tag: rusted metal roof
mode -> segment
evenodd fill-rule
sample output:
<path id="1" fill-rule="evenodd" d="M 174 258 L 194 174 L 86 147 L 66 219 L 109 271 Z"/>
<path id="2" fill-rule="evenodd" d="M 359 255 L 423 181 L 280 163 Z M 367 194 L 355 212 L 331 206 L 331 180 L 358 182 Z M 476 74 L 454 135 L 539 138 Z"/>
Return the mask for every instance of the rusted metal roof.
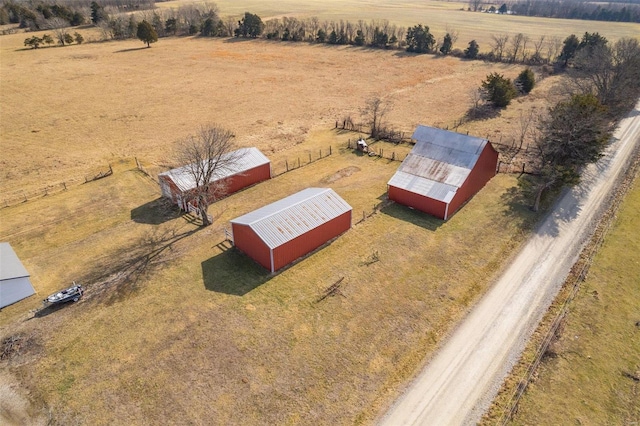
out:
<path id="1" fill-rule="evenodd" d="M 352 207 L 330 188 L 309 188 L 251 212 L 232 220 L 231 223 L 247 225 L 262 239 L 269 248 L 273 249 L 347 212 L 352 211 Z"/>
<path id="2" fill-rule="evenodd" d="M 447 203 L 451 201 L 458 188 L 463 185 L 477 161 L 488 141 L 484 139 L 421 125 L 417 127 L 412 137 L 416 142 L 415 146 L 403 162 L 388 184 L 403 189 Z"/>
<path id="3" fill-rule="evenodd" d="M 218 172 L 210 181 L 216 181 L 238 174 L 245 172 L 259 166 L 270 163 L 270 160 L 255 147 L 249 148 L 242 148 L 224 155 L 228 157 L 236 156 L 237 160 L 233 164 Z M 166 172 L 160 173 L 160 176 L 166 176 L 170 178 L 182 192 L 193 189 L 196 185 L 193 175 L 189 171 L 189 166 L 182 166 L 182 167 L 170 170 Z"/>

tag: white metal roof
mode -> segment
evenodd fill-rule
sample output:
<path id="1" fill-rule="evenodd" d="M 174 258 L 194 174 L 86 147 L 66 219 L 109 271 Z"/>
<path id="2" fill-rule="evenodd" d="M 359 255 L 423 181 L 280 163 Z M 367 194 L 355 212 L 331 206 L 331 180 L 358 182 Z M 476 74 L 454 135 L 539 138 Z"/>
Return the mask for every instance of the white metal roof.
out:
<path id="1" fill-rule="evenodd" d="M 445 203 L 450 203 L 458 189 L 458 186 L 449 185 L 425 178 L 400 171 L 397 171 L 388 183 L 390 185 L 399 188 L 427 197 L 441 201 Z"/>
<path id="2" fill-rule="evenodd" d="M 405 159 L 388 184 L 403 189 L 447 203 L 451 201 L 458 188 L 463 185 L 477 161 L 488 140 L 426 126 L 419 125 L 412 136 L 416 143 L 411 152 Z"/>
<path id="3" fill-rule="evenodd" d="M 273 249 L 353 209 L 352 207 L 330 188 L 308 188 L 304 190 L 232 220 L 231 223 L 247 225 L 262 239 L 269 248 Z"/>
<path id="4" fill-rule="evenodd" d="M 224 155 L 229 156 L 237 156 L 238 158 L 231 167 L 222 170 L 211 180 L 214 181 L 226 178 L 252 169 L 259 166 L 270 163 L 270 160 L 255 147 L 249 148 L 242 148 Z M 182 167 L 170 170 L 166 172 L 160 173 L 160 176 L 168 176 L 178 187 L 182 191 L 187 191 L 196 187 L 193 176 L 189 171 L 188 165 Z"/>
<path id="5" fill-rule="evenodd" d="M 30 275 L 21 262 L 8 242 L 2 242 L 0 245 L 0 280 L 5 280 L 24 277 L 29 277 Z"/>

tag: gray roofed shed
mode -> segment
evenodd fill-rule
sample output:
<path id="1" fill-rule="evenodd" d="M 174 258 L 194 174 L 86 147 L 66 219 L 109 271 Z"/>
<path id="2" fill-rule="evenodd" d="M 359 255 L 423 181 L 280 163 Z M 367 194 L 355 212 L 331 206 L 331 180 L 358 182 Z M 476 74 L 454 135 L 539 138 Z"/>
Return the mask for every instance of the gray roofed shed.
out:
<path id="1" fill-rule="evenodd" d="M 30 275 L 17 256 L 10 244 L 3 241 L 0 245 L 0 308 L 7 306 L 34 294 L 35 291 L 29 279 Z"/>
<path id="2" fill-rule="evenodd" d="M 278 247 L 343 214 L 352 210 L 351 206 L 344 201 L 339 195 L 329 188 L 308 188 L 297 193 L 251 212 L 232 220 L 231 224 L 235 223 L 249 226 L 264 242 L 271 249 Z"/>

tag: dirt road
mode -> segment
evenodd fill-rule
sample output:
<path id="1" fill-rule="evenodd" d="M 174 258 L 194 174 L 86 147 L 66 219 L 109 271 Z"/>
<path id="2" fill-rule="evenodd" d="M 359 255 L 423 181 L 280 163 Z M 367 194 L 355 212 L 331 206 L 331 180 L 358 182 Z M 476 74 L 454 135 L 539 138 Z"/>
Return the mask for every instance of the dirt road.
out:
<path id="1" fill-rule="evenodd" d="M 593 229 L 593 225 L 607 206 L 608 199 L 636 146 L 640 144 L 640 101 L 629 117 L 622 121 L 614 136 L 614 140 L 603 158 L 585 171 L 580 185 L 565 193 L 494 286 L 470 313 L 432 360 L 419 374 L 382 419 L 380 425 L 452 425 L 476 423 L 488 407 L 504 379 L 517 360 L 527 340 L 551 303 Z"/>

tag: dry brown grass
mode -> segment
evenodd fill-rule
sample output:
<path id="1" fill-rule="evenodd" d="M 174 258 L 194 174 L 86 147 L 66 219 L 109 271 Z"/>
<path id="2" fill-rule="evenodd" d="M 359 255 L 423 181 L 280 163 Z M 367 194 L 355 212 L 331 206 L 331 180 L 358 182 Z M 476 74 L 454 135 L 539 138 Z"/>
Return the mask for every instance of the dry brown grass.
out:
<path id="1" fill-rule="evenodd" d="M 435 36 L 441 39 L 449 29 L 458 30 L 459 38 L 454 47 L 464 49 L 473 38 L 480 44 L 481 51 L 490 51 L 491 35 L 523 33 L 534 40 L 544 35 L 548 38 L 555 36 L 563 39 L 573 33 L 580 36 L 586 32 L 598 32 L 613 41 L 623 37 L 640 37 L 639 24 L 611 22 L 558 19 L 467 12 L 468 2 L 421 0 L 390 0 L 373 2 L 364 0 L 331 0 L 327 1 L 307 0 L 303 1 L 289 0 L 274 2 L 266 2 L 259 0 L 220 0 L 216 2 L 222 15 L 240 16 L 246 11 L 259 14 L 263 20 L 285 16 L 301 18 L 317 17 L 322 21 L 326 20 L 331 21 L 348 20 L 355 23 L 359 20 L 386 20 L 399 26 L 409 27 L 419 24 L 427 25 Z M 156 4 L 162 8 L 174 8 L 187 3 L 203 3 L 200 1 L 175 0 Z"/>
<path id="2" fill-rule="evenodd" d="M 359 155 L 339 147 L 354 135 L 320 130 L 295 147 L 302 153 L 332 144 L 334 155 L 222 200 L 209 210 L 218 220 L 211 228 L 191 233 L 173 245 L 145 275 L 104 292 L 105 275 L 122 267 L 137 250 L 140 242 L 174 229 L 178 233 L 197 229 L 182 218 L 170 217 L 158 224 L 157 188 L 130 163 L 118 164 L 112 177 L 1 211 L 0 233 L 13 244 L 32 275 L 40 297 L 79 277 L 88 287 L 86 298 L 77 304 L 33 318 L 25 310 L 37 308 L 38 296 L 12 306 L 0 313 L 0 335 L 22 333 L 32 336 L 39 352 L 26 352 L 7 364 L 38 406 L 47 406 L 57 421 L 90 424 L 189 423 L 207 423 L 212 417 L 225 424 L 306 423 L 346 424 L 369 421 L 387 403 L 488 284 L 519 240 L 523 217 L 512 210 L 511 200 L 503 195 L 515 180 L 501 174 L 446 224 L 393 204 L 360 224 L 328 246 L 272 278 L 240 253 L 222 247 L 222 228 L 233 217 L 308 186 L 331 184 L 354 208 L 354 217 L 378 203 L 398 163 Z M 344 277 L 343 297 L 335 296 L 315 304 L 319 295 L 340 277 Z M 35 225 L 29 212 L 42 212 L 45 219 Z M 380 261 L 369 264 L 375 250 Z"/>
<path id="3" fill-rule="evenodd" d="M 171 148 L 175 140 L 184 137 L 202 124 L 216 122 L 234 131 L 240 145 L 256 145 L 276 160 L 280 151 L 294 147 L 313 129 L 333 127 L 334 122 L 349 114 L 356 118 L 367 97 L 378 95 L 394 100 L 394 107 L 388 118 L 390 125 L 410 132 L 417 123 L 447 126 L 463 115 L 468 107 L 468 90 L 478 86 L 489 72 L 496 70 L 514 78 L 522 67 L 459 61 L 455 59 L 375 50 L 253 41 L 186 39 L 162 39 L 149 50 L 138 41 L 112 42 L 33 50 L 20 50 L 25 34 L 2 36 L 2 47 L 0 104 L 7 105 L 2 112 L 0 193 L 40 187 L 72 177 L 82 176 L 87 168 L 136 156 L 149 164 L 172 164 Z M 485 123 L 487 132 L 500 124 Z"/>
<path id="4" fill-rule="evenodd" d="M 369 421 L 383 408 L 488 285 L 522 237 L 527 215 L 507 194 L 516 179 L 501 174 L 446 224 L 393 204 L 357 226 L 325 248 L 273 277 L 223 243 L 223 229 L 230 219 L 309 186 L 331 186 L 354 207 L 355 220 L 378 204 L 398 163 L 358 155 L 343 148 L 358 135 L 327 130 L 346 115 L 357 116 L 367 97 L 378 94 L 395 103 L 388 124 L 410 132 L 417 123 L 446 126 L 462 116 L 468 108 L 467 92 L 493 70 L 516 76 L 520 67 L 362 49 L 246 41 L 164 39 L 150 49 L 139 49 L 140 42 L 101 43 L 28 51 L 20 50 L 23 35 L 3 36 L 0 69 L 2 112 L 2 171 L 0 191 L 41 186 L 111 161 L 115 175 L 0 211 L 0 238 L 10 241 L 32 275 L 38 294 L 0 312 L 0 335 L 32 335 L 34 349 L 6 362 L 37 406 L 47 406 L 57 422 L 90 424 L 207 423 L 213 418 L 225 424 L 301 423 L 349 424 Z M 208 122 L 217 122 L 235 131 L 240 145 L 257 145 L 272 159 L 276 173 L 286 164 L 332 146 L 333 155 L 222 200 L 210 208 L 216 224 L 204 230 L 162 209 L 156 184 L 134 168 L 133 155 L 154 173 L 172 164 L 172 142 Z M 519 108 L 542 104 L 553 92 L 551 78 L 497 118 L 468 125 L 478 135 L 508 132 Z M 81 303 L 32 317 L 41 298 L 74 280 L 87 284 L 87 296 Z M 343 294 L 314 304 L 320 294 L 340 277 L 344 277 Z M 406 153 L 407 147 L 388 145 L 383 150 Z M 118 271 L 138 271 L 125 280 Z M 370 264 L 375 251 L 380 260 Z"/>

